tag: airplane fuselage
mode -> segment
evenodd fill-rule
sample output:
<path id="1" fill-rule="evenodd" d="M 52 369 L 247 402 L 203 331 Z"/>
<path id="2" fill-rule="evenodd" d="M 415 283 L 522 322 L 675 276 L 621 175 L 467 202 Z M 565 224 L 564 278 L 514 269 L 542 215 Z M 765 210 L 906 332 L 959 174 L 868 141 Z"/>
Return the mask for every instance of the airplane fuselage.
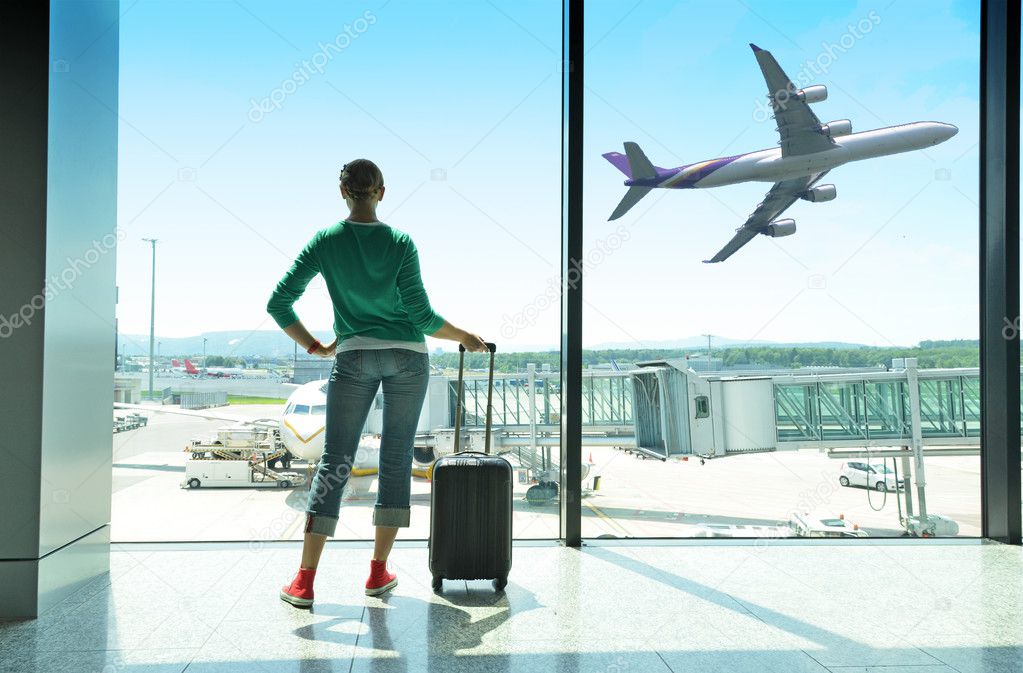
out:
<path id="1" fill-rule="evenodd" d="M 765 149 L 750 153 L 712 159 L 671 169 L 657 169 L 658 175 L 649 179 L 626 180 L 625 185 L 676 189 L 709 188 L 754 181 L 773 183 L 827 171 L 850 162 L 927 148 L 949 139 L 959 130 L 954 126 L 938 122 L 917 122 L 834 137 L 834 147 L 815 153 L 783 157 L 781 148 Z"/>

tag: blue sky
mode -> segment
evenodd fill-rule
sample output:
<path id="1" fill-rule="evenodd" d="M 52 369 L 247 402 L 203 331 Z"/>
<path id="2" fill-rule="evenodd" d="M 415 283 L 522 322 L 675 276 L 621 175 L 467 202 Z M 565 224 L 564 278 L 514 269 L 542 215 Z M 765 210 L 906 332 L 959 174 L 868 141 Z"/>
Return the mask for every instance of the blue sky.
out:
<path id="1" fill-rule="evenodd" d="M 709 333 L 735 338 L 792 341 L 836 340 L 902 346 L 933 338 L 977 337 L 977 152 L 979 3 L 902 0 L 891 3 L 727 0 L 672 2 L 587 2 L 585 217 L 587 252 L 585 343 L 635 343 Z M 421 252 L 424 279 L 436 309 L 452 321 L 515 348 L 556 344 L 560 321 L 555 290 L 560 250 L 560 2 L 484 2 L 149 2 L 122 2 L 119 225 L 129 234 L 118 250 L 119 316 L 122 333 L 148 332 L 149 259 L 143 237 L 159 237 L 157 334 L 175 337 L 222 329 L 272 329 L 264 309 L 268 292 L 312 233 L 346 214 L 336 191 L 337 170 L 348 159 L 366 155 L 381 164 L 389 190 L 379 212 L 381 219 L 412 234 Z M 671 166 L 770 147 L 778 140 L 772 124 L 756 111 L 767 91 L 747 42 L 769 49 L 794 79 L 808 60 L 828 66 L 810 82 L 828 85 L 830 97 L 814 107 L 822 120 L 850 118 L 856 131 L 919 120 L 945 121 L 961 128 L 955 139 L 933 149 L 840 167 L 826 178 L 839 189 L 835 202 L 792 206 L 800 231 L 789 239 L 757 239 L 722 265 L 702 265 L 743 221 L 771 185 L 757 183 L 702 191 L 656 192 L 618 222 L 605 221 L 624 191 L 621 175 L 599 156 L 634 139 L 658 165 Z M 315 282 L 297 309 L 312 328 L 329 328 L 330 308 L 322 283 Z M 849 30 L 863 19 L 870 32 Z"/>

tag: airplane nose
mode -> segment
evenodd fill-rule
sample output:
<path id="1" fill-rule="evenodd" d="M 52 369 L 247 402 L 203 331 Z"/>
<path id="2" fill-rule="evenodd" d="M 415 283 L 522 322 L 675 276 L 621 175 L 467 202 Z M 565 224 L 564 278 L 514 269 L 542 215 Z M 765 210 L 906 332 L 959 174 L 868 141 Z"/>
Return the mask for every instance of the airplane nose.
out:
<path id="1" fill-rule="evenodd" d="M 946 135 L 946 139 L 950 138 L 954 136 L 958 133 L 959 129 L 955 126 L 950 124 L 942 124 L 944 133 L 948 135 Z"/>
<path id="2" fill-rule="evenodd" d="M 323 423 L 319 420 L 302 418 L 292 415 L 287 418 L 284 424 L 288 431 L 288 435 L 303 443 L 308 443 L 312 438 L 317 436 L 323 429 Z"/>

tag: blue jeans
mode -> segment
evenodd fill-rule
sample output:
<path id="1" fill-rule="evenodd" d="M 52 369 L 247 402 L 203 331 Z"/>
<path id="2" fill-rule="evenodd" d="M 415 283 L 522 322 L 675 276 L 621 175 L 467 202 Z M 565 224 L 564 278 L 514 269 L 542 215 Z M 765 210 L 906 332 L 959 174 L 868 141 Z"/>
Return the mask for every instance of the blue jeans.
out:
<path id="1" fill-rule="evenodd" d="M 333 536 L 336 529 L 343 492 L 349 478 L 365 423 L 379 387 L 383 386 L 383 423 L 380 447 L 377 500 L 372 523 L 377 526 L 404 527 L 409 526 L 411 473 L 414 439 L 429 381 L 429 358 L 427 354 L 401 348 L 348 350 L 337 353 L 327 390 L 327 407 L 324 449 L 309 493 L 305 532 Z"/>

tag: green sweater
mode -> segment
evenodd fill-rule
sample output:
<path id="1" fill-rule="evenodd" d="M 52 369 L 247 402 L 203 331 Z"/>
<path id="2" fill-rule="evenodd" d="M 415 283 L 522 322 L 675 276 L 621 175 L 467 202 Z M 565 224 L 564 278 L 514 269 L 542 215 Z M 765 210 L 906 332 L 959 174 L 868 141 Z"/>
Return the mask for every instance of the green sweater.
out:
<path id="1" fill-rule="evenodd" d="M 422 282 L 417 250 L 409 235 L 383 224 L 350 224 L 342 221 L 316 233 L 275 288 L 267 306 L 267 311 L 282 329 L 299 320 L 292 306 L 301 296 L 308 284 L 318 273 L 322 274 L 333 304 L 335 333 L 340 341 L 356 335 L 391 340 L 424 342 L 423 334 L 432 334 L 442 327 L 444 319 L 433 310 Z"/>

